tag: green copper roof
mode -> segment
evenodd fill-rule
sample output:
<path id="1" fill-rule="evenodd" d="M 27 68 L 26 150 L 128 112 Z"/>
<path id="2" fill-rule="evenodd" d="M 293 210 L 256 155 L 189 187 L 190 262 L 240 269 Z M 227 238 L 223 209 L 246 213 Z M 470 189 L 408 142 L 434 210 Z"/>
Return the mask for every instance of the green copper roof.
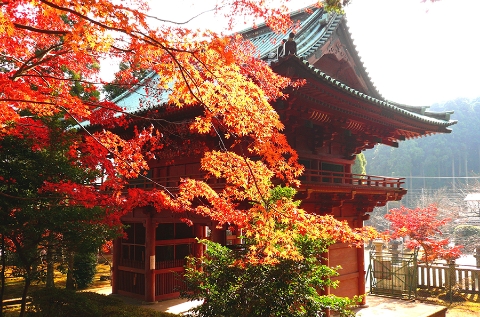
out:
<path id="1" fill-rule="evenodd" d="M 456 120 L 450 120 L 450 116 L 454 111 L 437 113 L 428 111 L 428 107 L 417 107 L 405 105 L 384 99 L 376 89 L 370 79 L 356 50 L 346 24 L 345 16 L 334 13 L 327 13 L 321 8 L 312 8 L 311 13 L 307 13 L 305 9 L 296 11 L 291 14 L 293 20 L 298 21 L 300 26 L 295 37 L 298 49 L 298 57 L 293 56 L 280 60 L 268 58 L 270 53 L 275 53 L 280 41 L 288 36 L 281 34 L 277 34 L 264 25 L 260 25 L 256 28 L 250 28 L 241 32 L 242 36 L 251 41 L 258 49 L 259 57 L 268 62 L 274 67 L 288 60 L 297 60 L 298 64 L 303 66 L 318 79 L 323 81 L 342 90 L 346 93 L 362 99 L 374 105 L 392 110 L 406 117 L 411 117 L 422 122 L 426 122 L 439 126 L 447 127 L 456 123 Z M 326 74 L 320 69 L 316 68 L 308 63 L 307 58 L 318 51 L 341 26 L 345 28 L 347 40 L 352 44 L 354 52 L 351 52 L 360 66 L 368 85 L 372 88 L 373 96 L 359 91 Z M 144 110 L 154 108 L 168 101 L 168 93 L 164 91 L 156 101 L 146 99 L 145 88 L 140 84 L 137 89 L 129 91 L 119 96 L 112 101 L 125 108 L 127 113 L 133 113 Z M 154 83 L 157 75 L 152 73 L 146 80 Z"/>

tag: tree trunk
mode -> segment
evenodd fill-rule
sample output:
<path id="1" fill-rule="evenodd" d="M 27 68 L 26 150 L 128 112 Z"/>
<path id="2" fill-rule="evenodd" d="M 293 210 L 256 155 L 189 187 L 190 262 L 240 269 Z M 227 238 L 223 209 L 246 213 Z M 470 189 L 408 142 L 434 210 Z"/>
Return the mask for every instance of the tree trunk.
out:
<path id="1" fill-rule="evenodd" d="M 74 252 L 68 252 L 68 266 L 66 284 L 66 289 L 69 289 L 74 290 L 75 288 L 75 282 L 73 277 L 74 259 Z"/>
<path id="2" fill-rule="evenodd" d="M 425 260 L 425 264 L 427 271 L 426 280 L 427 284 L 427 288 L 430 292 L 431 288 L 431 281 L 430 277 L 431 273 L 431 264 L 429 260 L 429 254 L 428 247 L 422 245 L 422 247 L 424 254 Z"/>
<path id="3" fill-rule="evenodd" d="M 0 317 L 4 316 L 3 315 L 3 299 L 5 287 L 5 279 L 6 265 L 5 244 L 5 238 L 3 234 L 1 236 L 1 263 L 2 267 L 1 274 L 1 279 L 0 300 Z"/>
<path id="4" fill-rule="evenodd" d="M 31 283 L 31 279 L 30 274 L 31 274 L 31 270 L 27 270 L 25 278 L 25 283 L 22 296 L 21 303 L 21 308 L 20 312 L 19 317 L 24 317 L 25 315 L 26 307 L 26 303 L 28 291 L 29 287 Z"/>
<path id="5" fill-rule="evenodd" d="M 46 248 L 46 263 L 47 267 L 46 278 L 46 288 L 53 288 L 55 287 L 54 282 L 54 269 L 53 252 L 49 242 Z"/>

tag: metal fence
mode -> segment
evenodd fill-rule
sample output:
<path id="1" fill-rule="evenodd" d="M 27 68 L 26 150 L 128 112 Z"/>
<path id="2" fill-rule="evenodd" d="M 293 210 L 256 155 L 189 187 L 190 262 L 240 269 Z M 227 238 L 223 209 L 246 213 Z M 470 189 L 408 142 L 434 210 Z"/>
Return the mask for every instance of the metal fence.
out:
<path id="1" fill-rule="evenodd" d="M 440 263 L 435 263 L 427 266 L 425 263 L 417 263 L 417 258 L 415 253 L 392 252 L 390 251 L 376 250 L 370 252 L 369 257 L 370 257 L 367 276 L 366 277 L 369 282 L 371 294 L 381 295 L 399 298 L 412 299 L 416 297 L 416 292 L 417 288 L 430 289 L 428 288 L 443 289 L 448 293 L 480 294 L 480 268 L 475 266 Z"/>
<path id="2" fill-rule="evenodd" d="M 393 252 L 371 251 L 370 254 L 369 277 L 370 283 L 370 293 L 372 294 L 383 295 L 408 299 L 416 298 L 417 280 L 417 271 L 416 254 L 405 254 Z"/>

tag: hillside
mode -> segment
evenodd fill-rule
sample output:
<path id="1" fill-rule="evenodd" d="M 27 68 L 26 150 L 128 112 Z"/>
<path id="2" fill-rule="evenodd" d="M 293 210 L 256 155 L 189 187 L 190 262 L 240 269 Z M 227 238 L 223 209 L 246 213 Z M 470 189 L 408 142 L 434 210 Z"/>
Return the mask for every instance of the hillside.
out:
<path id="1" fill-rule="evenodd" d="M 458 99 L 441 104 L 435 104 L 431 106 L 430 111 L 443 111 L 454 110 L 452 120 L 458 120 L 457 124 L 452 127 L 452 133 L 435 135 L 401 142 L 398 149 L 383 145 L 377 146 L 373 149 L 364 152 L 367 160 L 367 173 L 371 175 L 402 177 L 407 177 L 405 186 L 409 191 L 409 197 L 416 196 L 441 188 L 447 187 L 447 192 L 452 194 L 465 185 L 475 183 L 480 173 L 480 97 L 472 100 L 466 99 Z"/>

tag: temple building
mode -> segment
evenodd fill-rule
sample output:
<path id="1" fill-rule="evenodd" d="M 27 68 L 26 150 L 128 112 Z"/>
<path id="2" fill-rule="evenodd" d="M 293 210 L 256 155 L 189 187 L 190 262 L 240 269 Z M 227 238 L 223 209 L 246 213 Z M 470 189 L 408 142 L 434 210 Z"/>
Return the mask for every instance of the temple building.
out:
<path id="1" fill-rule="evenodd" d="M 440 133 L 451 133 L 449 127 L 455 123 L 450 117 L 451 112 L 441 113 L 430 112 L 427 107 L 414 107 L 385 100 L 374 86 L 360 59 L 348 29 L 345 15 L 324 12 L 323 8 L 315 8 L 310 14 L 302 10 L 292 13 L 292 20 L 301 22 L 296 34 L 297 54 L 283 57 L 277 57 L 277 45 L 287 36 L 276 34 L 264 25 L 241 32 L 243 36 L 253 42 L 260 52 L 260 58 L 268 62 L 275 72 L 293 79 L 306 79 L 306 85 L 287 91 L 289 99 L 276 101 L 273 105 L 286 127 L 284 132 L 293 148 L 298 152 L 301 164 L 305 165 L 305 172 L 301 177 L 302 184 L 298 191 L 298 199 L 302 200 L 301 209 L 321 215 L 330 214 L 341 220 L 346 220 L 353 227 L 361 227 L 375 206 L 383 206 L 389 201 L 398 201 L 406 194 L 403 178 L 353 174 L 352 169 L 356 155 L 379 144 L 398 147 L 400 142 L 419 137 Z M 202 255 L 201 246 L 195 243 L 195 237 L 206 237 L 224 244 L 235 244 L 237 237 L 232 231 L 217 229 L 212 221 L 202 218 L 194 219 L 194 226 L 188 226 L 176 215 L 169 212 L 152 213 L 146 207 L 133 210 L 121 219 L 127 226 L 128 239 L 117 239 L 114 244 L 113 293 L 134 297 L 150 302 L 178 296 L 182 283 L 176 278 L 183 270 L 185 255 Z M 337 243 L 330 248 L 327 259 L 330 266 L 341 266 L 340 275 L 334 278 L 340 281 L 340 287 L 331 291 L 339 296 L 365 295 L 365 275 L 364 250 Z M 150 162 L 150 177 L 158 183 L 173 186 L 183 177 L 197 175 L 200 165 L 198 158 L 192 157 L 177 158 L 173 161 L 159 160 Z M 127 93 L 114 100 L 119 105 L 132 112 L 138 107 L 143 94 Z M 132 182 L 132 186 L 147 188 L 151 183 L 140 181 Z M 190 115 L 179 110 L 176 116 Z M 331 290 L 323 290 L 327 295 Z"/>

